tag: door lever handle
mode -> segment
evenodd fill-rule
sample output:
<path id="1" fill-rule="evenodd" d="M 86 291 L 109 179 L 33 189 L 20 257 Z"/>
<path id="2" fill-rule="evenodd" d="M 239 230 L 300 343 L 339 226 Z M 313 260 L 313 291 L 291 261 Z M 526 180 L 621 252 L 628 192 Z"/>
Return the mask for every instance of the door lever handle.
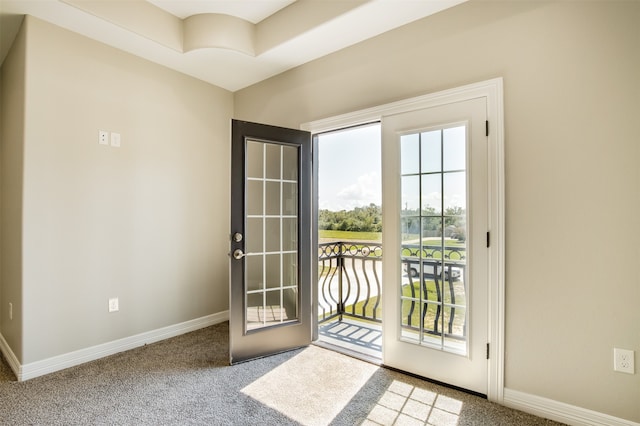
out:
<path id="1" fill-rule="evenodd" d="M 246 256 L 242 250 L 240 249 L 236 249 L 235 251 L 234 249 L 232 256 L 233 254 L 234 259 L 239 260 Z"/>

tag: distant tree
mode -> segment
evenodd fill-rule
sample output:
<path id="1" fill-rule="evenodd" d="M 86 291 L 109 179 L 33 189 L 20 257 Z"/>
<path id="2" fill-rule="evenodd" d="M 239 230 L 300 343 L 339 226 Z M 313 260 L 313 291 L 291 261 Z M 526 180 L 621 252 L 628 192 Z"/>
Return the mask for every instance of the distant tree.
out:
<path id="1" fill-rule="evenodd" d="M 445 209 L 443 224 L 441 216 L 434 207 L 426 206 L 420 211 L 405 208 L 402 212 L 403 233 L 419 235 L 421 227 L 423 236 L 442 236 L 443 231 L 446 237 L 455 238 L 461 241 L 465 240 L 466 230 L 466 209 L 456 206 Z M 381 206 L 372 203 L 367 206 L 356 207 L 352 210 L 333 211 L 326 209 L 319 210 L 318 225 L 319 229 L 364 232 L 382 232 L 382 215 Z"/>
<path id="2" fill-rule="evenodd" d="M 319 210 L 318 225 L 319 229 L 364 232 L 382 232 L 382 224 L 381 207 L 372 203 L 367 206 L 357 207 L 350 211 L 342 210 L 337 212 L 325 209 Z"/>

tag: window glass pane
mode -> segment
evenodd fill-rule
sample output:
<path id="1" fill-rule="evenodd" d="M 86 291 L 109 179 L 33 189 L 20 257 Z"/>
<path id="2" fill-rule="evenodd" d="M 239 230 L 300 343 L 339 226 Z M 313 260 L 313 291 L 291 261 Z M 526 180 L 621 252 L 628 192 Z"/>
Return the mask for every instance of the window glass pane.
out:
<path id="1" fill-rule="evenodd" d="M 266 215 L 281 215 L 280 208 L 281 201 L 280 194 L 280 182 L 275 182 L 267 181 L 265 183 L 266 189 L 265 193 L 266 197 L 265 212 Z"/>
<path id="2" fill-rule="evenodd" d="M 417 176 L 403 176 L 401 179 L 401 204 L 401 213 L 403 216 L 408 215 L 414 215 L 419 214 L 420 204 L 420 176 L 416 175 Z"/>
<path id="3" fill-rule="evenodd" d="M 283 286 L 298 286 L 298 262 L 297 253 L 287 253 L 282 255 L 283 261 L 283 277 L 282 282 Z"/>
<path id="4" fill-rule="evenodd" d="M 466 172 L 455 172 L 453 173 L 446 173 L 443 175 L 444 181 L 444 202 L 445 214 L 460 214 L 460 209 L 466 209 Z"/>
<path id="5" fill-rule="evenodd" d="M 298 318 L 298 293 L 297 289 L 293 288 L 288 288 L 283 290 L 283 303 L 284 307 L 283 314 L 283 321 L 287 321 L 294 320 Z"/>
<path id="6" fill-rule="evenodd" d="M 266 252 L 277 252 L 281 250 L 280 219 L 278 218 L 266 218 L 266 244 L 265 246 Z"/>
<path id="7" fill-rule="evenodd" d="M 271 254 L 265 256 L 266 262 L 265 260 L 266 288 L 277 288 L 281 287 L 281 254 Z"/>
<path id="8" fill-rule="evenodd" d="M 249 180 L 245 183 L 247 184 L 246 195 L 246 215 L 263 215 L 263 181 L 255 181 Z"/>
<path id="9" fill-rule="evenodd" d="M 282 178 L 285 180 L 292 180 L 297 181 L 298 177 L 298 147 L 282 146 L 283 154 L 283 174 Z"/>
<path id="10" fill-rule="evenodd" d="M 440 303 L 432 299 L 432 295 L 428 295 L 431 301 L 425 304 L 425 312 L 423 325 L 425 334 L 423 338 L 426 343 L 430 341 L 438 345 L 440 344 L 440 339 L 439 334 L 442 329 L 442 308 Z M 435 284 L 432 280 L 429 287 L 435 288 Z"/>
<path id="11" fill-rule="evenodd" d="M 248 294 L 247 297 L 246 320 L 246 326 L 248 330 L 256 329 L 263 326 L 264 318 L 264 307 L 263 309 L 264 301 L 264 293 L 260 292 L 261 293 Z"/>
<path id="12" fill-rule="evenodd" d="M 421 202 L 423 215 L 436 215 L 440 214 L 441 210 L 442 186 L 441 188 L 441 174 L 432 174 L 422 175 L 422 197 Z"/>
<path id="13" fill-rule="evenodd" d="M 466 354 L 466 338 L 466 308 L 454 307 L 446 307 L 444 310 L 443 325 L 445 330 L 444 347 L 449 351 L 462 354 Z"/>
<path id="14" fill-rule="evenodd" d="M 434 258 L 436 254 L 433 250 L 437 250 L 438 254 L 441 248 L 442 224 L 442 218 L 439 216 L 434 216 L 430 217 L 423 217 L 421 222 L 422 224 L 422 230 L 421 239 L 424 249 L 425 247 L 424 257 Z"/>
<path id="15" fill-rule="evenodd" d="M 282 251 L 294 251 L 298 249 L 298 228 L 297 219 L 293 218 L 285 218 L 282 222 Z"/>
<path id="16" fill-rule="evenodd" d="M 437 130 L 435 131 L 425 132 L 421 134 L 421 173 L 438 172 L 442 171 L 441 164 L 441 130 Z"/>
<path id="17" fill-rule="evenodd" d="M 246 251 L 250 253 L 258 253 L 263 252 L 263 218 L 247 218 L 246 221 L 245 239 L 246 243 Z"/>
<path id="18" fill-rule="evenodd" d="M 419 134 L 413 134 L 409 135 L 405 135 L 400 137 L 401 151 L 401 175 L 419 173 L 420 160 L 419 141 Z"/>
<path id="19" fill-rule="evenodd" d="M 266 172 L 265 176 L 269 179 L 281 179 L 281 146 L 274 144 L 269 144 L 265 144 L 266 168 Z"/>
<path id="20" fill-rule="evenodd" d="M 283 194 L 283 210 L 282 215 L 293 216 L 297 215 L 298 206 L 298 202 L 297 183 L 292 183 L 285 182 L 282 184 Z"/>
<path id="21" fill-rule="evenodd" d="M 408 216 L 401 219 L 401 224 L 402 244 L 413 244 L 419 247 L 420 239 L 420 217 L 412 217 Z"/>
<path id="22" fill-rule="evenodd" d="M 419 335 L 421 303 L 416 299 L 405 299 L 403 298 L 401 302 L 401 313 L 402 339 L 410 341 L 414 343 L 419 343 Z M 409 291 L 411 289 L 405 289 Z"/>
<path id="23" fill-rule="evenodd" d="M 443 129 L 443 143 L 444 153 L 443 155 L 444 171 L 455 170 L 462 170 L 466 169 L 466 128 L 465 126 Z"/>
<path id="24" fill-rule="evenodd" d="M 246 158 L 247 177 L 258 178 L 264 178 L 263 169 L 263 144 L 258 142 L 247 141 Z"/>
<path id="25" fill-rule="evenodd" d="M 445 243 L 447 250 L 447 255 L 450 260 L 455 261 L 464 261 L 466 258 L 466 241 L 467 237 L 466 220 L 466 216 L 447 216 L 445 219 L 445 236 L 446 238 Z"/>
<path id="26" fill-rule="evenodd" d="M 425 277 L 426 277 L 432 280 L 438 279 L 438 282 L 441 278 L 442 270 L 441 253 L 438 247 L 434 253 L 434 259 L 430 259 L 423 262 L 423 269 Z"/>
<path id="27" fill-rule="evenodd" d="M 263 256 L 260 255 L 256 256 L 245 256 L 246 279 L 247 291 L 259 290 L 263 288 Z"/>
<path id="28" fill-rule="evenodd" d="M 266 325 L 275 325 L 281 323 L 283 315 L 283 311 L 281 297 L 282 293 L 280 289 L 275 290 L 267 291 L 265 295 L 266 298 L 267 312 L 265 317 L 266 321 Z"/>

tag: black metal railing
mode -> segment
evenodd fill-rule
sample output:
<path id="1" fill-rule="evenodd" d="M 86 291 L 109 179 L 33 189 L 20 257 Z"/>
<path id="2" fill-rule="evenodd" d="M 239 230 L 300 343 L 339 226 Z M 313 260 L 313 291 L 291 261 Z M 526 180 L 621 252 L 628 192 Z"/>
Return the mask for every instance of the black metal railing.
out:
<path id="1" fill-rule="evenodd" d="M 446 246 L 443 253 L 442 246 L 418 245 L 402 245 L 401 259 L 406 276 L 402 278 L 403 295 L 402 300 L 403 317 L 402 324 L 404 329 L 421 330 L 428 334 L 442 336 L 444 330 L 444 337 L 462 340 L 466 338 L 466 280 L 464 279 L 466 270 L 466 247 Z M 381 322 L 381 295 L 382 245 L 375 243 L 349 242 L 319 243 L 318 272 L 319 323 L 345 316 L 377 322 Z"/>
<path id="2" fill-rule="evenodd" d="M 425 245 L 421 246 L 417 244 L 403 244 L 401 250 L 401 257 L 421 258 L 437 258 L 442 259 L 442 246 L 438 245 Z M 444 252 L 444 259 L 455 260 L 466 260 L 466 247 L 446 246 Z"/>
<path id="3" fill-rule="evenodd" d="M 382 245 L 373 243 L 341 242 L 319 244 L 319 266 L 318 270 L 319 280 L 319 308 L 320 322 L 328 320 L 337 316 L 348 315 L 352 317 L 381 322 L 381 300 L 378 296 L 381 292 L 381 276 Z"/>
<path id="4" fill-rule="evenodd" d="M 403 266 L 407 272 L 406 282 L 403 286 L 403 316 L 402 327 L 414 330 L 419 330 L 422 323 L 422 332 L 433 335 L 441 336 L 444 329 L 444 337 L 463 341 L 466 337 L 466 322 L 464 317 L 466 313 L 466 284 L 465 275 L 466 265 L 464 261 L 449 260 L 444 262 L 439 259 L 418 259 L 402 257 Z M 423 270 L 419 270 L 421 264 Z"/>

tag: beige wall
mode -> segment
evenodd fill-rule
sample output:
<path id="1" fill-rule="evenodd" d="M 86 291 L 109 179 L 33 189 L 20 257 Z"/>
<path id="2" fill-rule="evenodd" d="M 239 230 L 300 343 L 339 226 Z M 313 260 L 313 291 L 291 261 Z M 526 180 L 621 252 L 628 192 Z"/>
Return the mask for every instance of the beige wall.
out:
<path id="1" fill-rule="evenodd" d="M 23 349 L 20 361 L 25 364 L 227 310 L 228 303 L 227 240 L 229 216 L 229 121 L 234 103 L 231 93 L 30 17 L 26 18 L 27 37 L 24 160 L 22 260 Z M 121 133 L 121 148 L 98 145 L 98 129 Z M 108 298 L 119 297 L 120 312 L 108 313 Z"/>
<path id="2" fill-rule="evenodd" d="M 25 105 L 26 33 L 23 27 L 19 32 L 0 72 L 0 280 L 0 332 L 17 357 L 21 359 L 22 353 L 22 245 L 22 200 Z M 9 315 L 9 303 L 13 304 L 13 320 Z"/>
<path id="3" fill-rule="evenodd" d="M 294 128 L 305 122 L 500 76 L 505 82 L 506 187 L 506 387 L 626 419 L 640 422 L 640 374 L 626 375 L 612 371 L 612 348 L 619 347 L 635 350 L 637 364 L 640 351 L 640 244 L 640 146 L 636 124 L 640 115 L 640 2 L 477 2 L 473 1 L 385 34 L 235 93 L 235 117 Z"/>
<path id="4" fill-rule="evenodd" d="M 294 127 L 309 121 L 499 76 L 505 79 L 507 268 L 506 387 L 639 422 L 640 375 L 625 375 L 611 371 L 612 347 L 624 347 L 640 353 L 640 244 L 640 148 L 636 132 L 640 93 L 640 2 L 477 2 L 473 1 L 336 53 L 233 94 L 29 17 L 2 69 L 1 196 L 0 330 L 22 365 L 228 309 L 227 272 L 229 117 L 242 119 Z M 98 128 L 122 133 L 121 149 L 97 145 Z M 120 313 L 107 314 L 107 298 L 120 297 Z M 14 302 L 14 321 L 7 322 L 7 302 Z"/>

